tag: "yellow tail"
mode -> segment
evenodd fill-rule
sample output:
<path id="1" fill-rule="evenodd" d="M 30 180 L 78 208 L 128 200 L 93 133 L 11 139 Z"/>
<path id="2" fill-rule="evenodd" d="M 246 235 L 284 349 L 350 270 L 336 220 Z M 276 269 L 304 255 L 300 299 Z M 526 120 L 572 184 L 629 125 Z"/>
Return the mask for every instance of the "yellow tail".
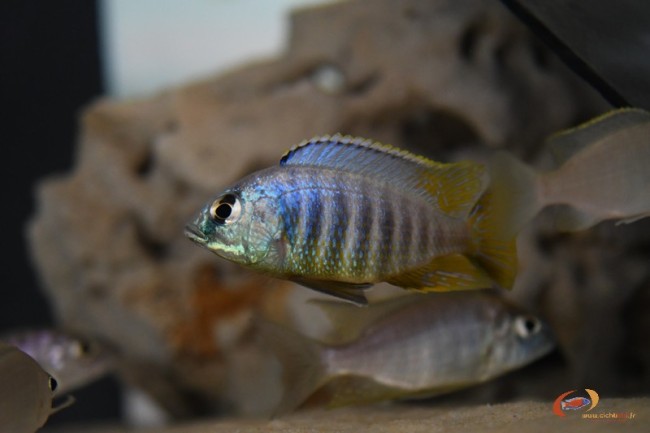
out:
<path id="1" fill-rule="evenodd" d="M 423 292 L 467 290 L 488 288 L 498 286 L 509 289 L 513 286 L 517 268 L 516 243 L 516 235 L 523 222 L 527 222 L 530 216 L 528 210 L 531 206 L 527 201 L 532 189 L 530 182 L 534 183 L 534 176 L 531 172 L 527 179 L 531 181 L 525 185 L 517 201 L 513 202 L 511 195 L 512 188 L 507 188 L 513 183 L 505 180 L 512 170 L 508 167 L 508 171 L 494 177 L 500 182 L 492 183 L 484 193 L 477 187 L 483 184 L 475 180 L 472 188 L 464 188 L 462 182 L 455 189 L 450 185 L 445 185 L 444 191 L 453 191 L 454 200 L 443 200 L 438 207 L 449 215 L 467 219 L 470 230 L 470 244 L 466 251 L 435 257 L 424 265 L 387 279 L 389 283 Z M 465 171 L 464 176 L 476 180 L 478 174 Z M 465 178 L 459 175 L 450 179 Z M 519 213 L 521 207 L 526 210 Z M 512 218 L 516 210 L 517 215 Z M 475 198 L 481 193 L 480 198 Z"/>
<path id="2" fill-rule="evenodd" d="M 493 209 L 493 198 L 492 193 L 488 191 L 479 200 L 469 217 L 469 221 L 472 232 L 473 250 L 468 254 L 468 258 L 480 268 L 484 270 L 487 275 L 500 286 L 508 289 L 512 288 L 516 276 L 517 268 L 516 235 L 506 235 L 502 227 L 503 222 L 499 217 L 499 213 Z"/>
<path id="3" fill-rule="evenodd" d="M 491 233 L 495 233 L 502 239 L 514 238 L 521 230 L 527 224 L 539 213 L 543 206 L 540 194 L 539 176 L 533 169 L 506 152 L 502 151 L 492 156 L 490 164 L 490 184 L 489 189 L 491 193 L 489 207 L 489 221 Z"/>
<path id="4" fill-rule="evenodd" d="M 389 283 L 403 287 L 425 292 L 466 290 L 490 288 L 496 285 L 508 289 L 512 288 L 516 274 L 517 267 L 516 244 L 514 235 L 506 235 L 499 223 L 498 212 L 493 211 L 493 195 L 489 192 L 485 192 L 472 210 L 468 218 L 471 234 L 471 240 L 467 252 L 434 257 L 430 262 L 425 265 L 388 279 Z"/>

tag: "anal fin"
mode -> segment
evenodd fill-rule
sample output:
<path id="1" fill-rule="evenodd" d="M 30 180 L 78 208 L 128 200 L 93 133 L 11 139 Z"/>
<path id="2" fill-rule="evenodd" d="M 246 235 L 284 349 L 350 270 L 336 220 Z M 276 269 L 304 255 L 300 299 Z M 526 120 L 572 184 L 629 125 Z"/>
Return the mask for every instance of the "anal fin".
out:
<path id="1" fill-rule="evenodd" d="M 374 284 L 370 283 L 350 283 L 335 281 L 309 279 L 297 277 L 290 278 L 291 280 L 297 283 L 314 290 L 329 295 L 351 302 L 359 306 L 366 306 L 368 303 L 363 291 L 369 288 Z"/>
<path id="2" fill-rule="evenodd" d="M 336 376 L 322 387 L 314 395 L 322 394 L 328 395 L 326 406 L 331 409 L 344 406 L 374 403 L 389 400 L 413 400 L 427 398 L 461 389 L 472 385 L 472 383 L 454 383 L 430 387 L 413 384 L 392 384 L 383 382 L 377 378 L 355 375 Z"/>
<path id="3" fill-rule="evenodd" d="M 409 272 L 399 275 L 386 281 L 392 284 L 425 292 L 432 291 L 441 291 L 464 290 L 487 288 L 493 287 L 495 282 L 480 268 L 466 256 L 462 254 L 450 254 L 452 255 L 440 256 L 435 258 L 426 265 Z"/>

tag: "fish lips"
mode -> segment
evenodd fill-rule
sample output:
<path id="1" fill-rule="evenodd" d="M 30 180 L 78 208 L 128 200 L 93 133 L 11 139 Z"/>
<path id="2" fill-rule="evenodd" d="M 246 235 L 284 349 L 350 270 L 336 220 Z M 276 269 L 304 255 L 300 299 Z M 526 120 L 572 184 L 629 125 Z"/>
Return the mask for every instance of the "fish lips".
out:
<path id="1" fill-rule="evenodd" d="M 207 246 L 208 240 L 204 233 L 199 229 L 197 225 L 190 223 L 185 226 L 184 234 L 192 241 L 202 246 Z"/>

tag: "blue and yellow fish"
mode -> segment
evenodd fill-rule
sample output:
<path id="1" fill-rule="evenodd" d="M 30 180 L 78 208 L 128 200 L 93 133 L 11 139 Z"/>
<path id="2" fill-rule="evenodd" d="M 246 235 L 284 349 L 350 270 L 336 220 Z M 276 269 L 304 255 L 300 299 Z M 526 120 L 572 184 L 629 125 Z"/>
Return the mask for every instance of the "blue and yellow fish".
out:
<path id="1" fill-rule="evenodd" d="M 501 239 L 495 235 L 498 222 L 491 218 L 486 170 L 483 165 L 474 162 L 438 163 L 397 148 L 363 139 L 335 135 L 320 137 L 304 142 L 288 151 L 277 166 L 256 172 L 229 187 L 206 205 L 195 220 L 186 227 L 186 234 L 192 240 L 224 258 L 271 275 L 295 281 L 308 287 L 360 304 L 367 303 L 362 290 L 382 281 L 406 288 L 422 291 L 439 291 L 483 288 L 493 286 L 512 287 L 516 265 L 514 239 Z"/>

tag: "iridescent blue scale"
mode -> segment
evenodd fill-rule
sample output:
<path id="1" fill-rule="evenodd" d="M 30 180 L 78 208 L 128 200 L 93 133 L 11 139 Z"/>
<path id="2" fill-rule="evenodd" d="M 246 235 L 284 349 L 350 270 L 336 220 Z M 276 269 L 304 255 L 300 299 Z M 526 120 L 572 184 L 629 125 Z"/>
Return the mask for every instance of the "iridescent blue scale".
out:
<path id="1" fill-rule="evenodd" d="M 287 274 L 308 275 L 318 278 L 374 278 L 378 275 L 398 272 L 404 264 L 390 259 L 395 254 L 399 257 L 406 257 L 407 242 L 400 241 L 399 228 L 395 225 L 394 206 L 375 191 L 377 185 L 355 182 L 344 174 L 334 181 L 330 180 L 326 188 L 321 187 L 323 180 L 308 169 L 291 170 L 291 182 L 279 186 L 279 207 L 282 218 L 286 254 L 282 268 Z"/>

